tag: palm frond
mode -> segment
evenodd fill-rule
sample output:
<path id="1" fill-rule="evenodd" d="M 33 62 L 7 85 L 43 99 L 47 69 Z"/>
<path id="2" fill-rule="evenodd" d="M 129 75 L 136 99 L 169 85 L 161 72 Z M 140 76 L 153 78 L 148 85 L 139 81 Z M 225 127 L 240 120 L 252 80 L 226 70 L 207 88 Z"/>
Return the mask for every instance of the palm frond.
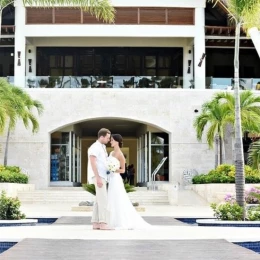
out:
<path id="1" fill-rule="evenodd" d="M 253 142 L 250 146 L 248 152 L 249 152 L 248 159 L 248 164 L 254 169 L 259 169 L 260 161 L 260 141 L 255 141 L 257 142 Z"/>
<path id="2" fill-rule="evenodd" d="M 213 148 L 213 145 L 216 134 L 218 134 L 218 127 L 219 127 L 217 122 L 216 122 L 210 126 L 207 132 L 207 142 L 210 148 Z"/>

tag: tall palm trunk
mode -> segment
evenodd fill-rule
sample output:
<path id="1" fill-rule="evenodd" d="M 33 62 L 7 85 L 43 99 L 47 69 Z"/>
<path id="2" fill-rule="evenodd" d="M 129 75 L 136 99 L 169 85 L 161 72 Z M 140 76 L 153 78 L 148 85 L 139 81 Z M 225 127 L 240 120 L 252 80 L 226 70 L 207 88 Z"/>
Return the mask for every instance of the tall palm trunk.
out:
<path id="1" fill-rule="evenodd" d="M 215 170 L 219 164 L 219 137 L 217 134 L 215 137 Z"/>
<path id="2" fill-rule="evenodd" d="M 7 162 L 8 154 L 9 143 L 10 131 L 11 131 L 10 126 L 10 122 L 9 124 L 7 134 L 5 147 L 4 162 L 4 166 L 7 166 Z"/>
<path id="3" fill-rule="evenodd" d="M 235 103 L 235 161 L 236 175 L 235 179 L 236 193 L 236 200 L 239 205 L 243 208 L 243 215 L 245 219 L 245 183 L 244 162 L 243 147 L 242 138 L 241 119 L 240 106 L 239 83 L 239 52 L 241 23 L 237 21 L 236 26 L 235 51 L 234 64 L 234 77 L 235 85 L 234 89 Z"/>
<path id="4" fill-rule="evenodd" d="M 223 140 L 221 136 L 219 136 L 219 152 L 220 162 L 219 160 L 220 166 L 223 162 Z"/>

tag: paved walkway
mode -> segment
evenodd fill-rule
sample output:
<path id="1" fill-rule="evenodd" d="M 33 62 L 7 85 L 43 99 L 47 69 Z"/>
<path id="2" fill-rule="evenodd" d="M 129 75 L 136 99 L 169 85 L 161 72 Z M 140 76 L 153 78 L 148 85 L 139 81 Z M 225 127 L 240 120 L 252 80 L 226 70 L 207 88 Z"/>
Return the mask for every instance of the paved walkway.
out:
<path id="1" fill-rule="evenodd" d="M 173 218 L 176 217 L 213 217 L 212 210 L 208 207 L 146 206 L 146 212 L 141 212 L 146 221 L 153 225 L 152 229 L 142 230 L 120 230 L 108 231 L 92 230 L 90 223 L 91 212 L 71 212 L 71 205 L 61 204 L 63 205 L 52 204 L 46 205 L 29 204 L 22 207 L 23 212 L 29 217 L 61 217 L 55 224 L 38 226 L 0 227 L 0 241 L 10 242 L 14 241 L 19 243 L 7 251 L 0 255 L 0 259 L 13 260 L 79 260 L 83 259 L 108 260 L 112 259 L 127 260 L 151 259 L 170 260 L 247 260 L 260 259 L 260 255 L 229 242 L 260 241 L 259 232 L 259 228 L 214 227 L 202 227 L 185 224 Z"/>
<path id="2" fill-rule="evenodd" d="M 224 240 L 160 240 L 113 240 L 101 240 L 97 241 L 89 240 L 67 240 L 31 239 L 25 239 L 7 251 L 0 255 L 0 260 L 75 260 L 112 260 L 116 259 L 123 260 L 159 260 L 171 260 L 169 259 L 179 260 L 259 260 L 260 256 L 252 251 L 228 242 Z"/>
<path id="3" fill-rule="evenodd" d="M 182 226 L 186 225 L 187 226 L 189 224 L 186 224 L 173 218 L 174 217 L 161 216 L 145 216 L 143 217 L 145 221 L 152 225 L 165 226 Z M 89 216 L 85 217 L 81 216 L 66 216 L 59 218 L 55 223 L 54 221 L 53 225 L 91 225 L 91 217 Z"/>

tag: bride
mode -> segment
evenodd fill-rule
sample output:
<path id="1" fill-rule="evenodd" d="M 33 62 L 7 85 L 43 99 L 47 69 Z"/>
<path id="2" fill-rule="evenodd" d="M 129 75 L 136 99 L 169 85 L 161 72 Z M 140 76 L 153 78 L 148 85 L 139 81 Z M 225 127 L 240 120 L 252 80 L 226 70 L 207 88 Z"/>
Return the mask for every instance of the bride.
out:
<path id="1" fill-rule="evenodd" d="M 121 174 L 125 172 L 125 158 L 120 148 L 121 148 L 123 143 L 122 136 L 119 134 L 113 134 L 111 137 L 111 147 L 115 149 L 110 153 L 108 160 L 114 162 L 116 170 L 110 173 L 109 177 L 108 198 L 108 208 L 110 216 L 108 225 L 114 229 L 142 229 L 150 226 L 151 225 L 144 221 L 142 217 L 138 214 L 136 210 L 133 206 L 125 190 L 124 185 Z"/>

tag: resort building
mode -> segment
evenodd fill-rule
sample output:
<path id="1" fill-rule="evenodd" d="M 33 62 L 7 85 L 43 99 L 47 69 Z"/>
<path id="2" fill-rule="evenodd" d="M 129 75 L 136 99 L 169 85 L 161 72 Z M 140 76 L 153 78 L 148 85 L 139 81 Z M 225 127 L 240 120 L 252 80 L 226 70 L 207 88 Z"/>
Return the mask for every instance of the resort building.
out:
<path id="1" fill-rule="evenodd" d="M 154 177 L 159 188 L 169 190 L 176 186 L 183 186 L 183 171 L 194 169 L 199 173 L 205 173 L 214 167 L 214 151 L 210 150 L 205 140 L 201 143 L 197 142 L 193 121 L 200 111 L 202 103 L 210 99 L 215 90 L 233 88 L 234 27 L 230 24 L 225 10 L 219 5 L 214 7 L 204 0 L 139 0 L 111 1 L 116 9 L 116 18 L 114 24 L 107 24 L 78 9 L 70 7 L 40 8 L 24 7 L 21 0 L 17 1 L 3 10 L 0 44 L 0 77 L 5 77 L 14 84 L 27 89 L 32 97 L 41 101 L 45 108 L 44 114 L 39 118 L 40 130 L 37 134 L 32 135 L 21 123 L 11 135 L 8 159 L 8 164 L 20 166 L 28 171 L 31 183 L 35 184 L 37 189 L 45 189 L 50 186 L 74 186 L 87 182 L 87 149 L 96 139 L 98 130 L 103 127 L 109 128 L 113 133 L 120 133 L 124 139 L 124 151 L 128 165 L 134 164 L 135 170 L 134 183 L 141 186 L 150 185 Z M 242 32 L 241 41 L 240 62 L 241 89 L 256 89 L 260 79 L 260 59 L 251 40 Z M 232 161 L 232 143 L 226 143 L 226 157 Z M 5 136 L 1 136 L 1 149 L 0 158 L 4 157 Z M 156 174 L 154 171 L 162 159 L 168 157 Z"/>

